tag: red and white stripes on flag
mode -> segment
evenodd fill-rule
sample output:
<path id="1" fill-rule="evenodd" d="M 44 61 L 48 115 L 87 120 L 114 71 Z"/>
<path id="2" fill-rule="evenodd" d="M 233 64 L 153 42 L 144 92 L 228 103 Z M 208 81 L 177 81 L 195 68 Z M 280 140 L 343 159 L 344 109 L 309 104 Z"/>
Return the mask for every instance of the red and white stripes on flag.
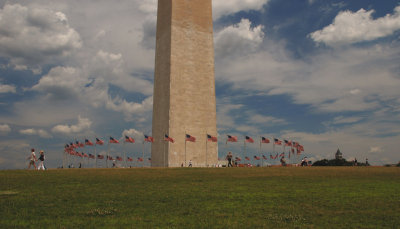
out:
<path id="1" fill-rule="evenodd" d="M 174 143 L 174 139 L 168 136 L 170 135 L 166 134 L 165 133 L 164 140 L 164 141 L 168 141 L 172 143 Z"/>
<path id="2" fill-rule="evenodd" d="M 227 142 L 238 142 L 238 140 L 237 136 L 235 136 L 227 135 L 228 139 L 227 137 Z"/>
<path id="3" fill-rule="evenodd" d="M 196 140 L 196 138 L 188 134 L 186 134 L 186 140 L 185 138 L 186 141 L 195 142 Z"/>
<path id="4" fill-rule="evenodd" d="M 131 137 L 125 135 L 125 142 L 131 143 L 135 143 L 135 140 Z"/>
<path id="5" fill-rule="evenodd" d="M 216 142 L 218 141 L 217 137 L 212 136 L 208 134 L 207 135 L 207 141 Z"/>

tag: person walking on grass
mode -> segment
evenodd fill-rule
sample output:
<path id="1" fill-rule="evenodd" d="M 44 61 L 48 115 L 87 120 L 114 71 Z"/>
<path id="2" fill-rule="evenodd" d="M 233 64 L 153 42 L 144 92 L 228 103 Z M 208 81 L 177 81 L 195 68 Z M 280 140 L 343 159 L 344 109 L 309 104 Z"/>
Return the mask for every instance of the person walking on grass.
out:
<path id="1" fill-rule="evenodd" d="M 42 167 L 42 170 L 45 170 L 44 162 L 45 158 L 44 151 L 42 150 L 41 149 L 39 159 L 39 164 L 38 169 L 39 171 Z"/>
<path id="2" fill-rule="evenodd" d="M 233 167 L 232 162 L 232 160 L 233 156 L 231 152 L 228 152 L 228 156 L 227 154 L 226 158 L 228 161 L 228 167 Z"/>
<path id="3" fill-rule="evenodd" d="M 32 164 L 35 170 L 37 169 L 36 166 L 35 161 L 37 161 L 37 158 L 36 157 L 34 148 L 32 148 L 31 151 L 31 153 L 29 157 L 28 158 L 29 162 L 28 171 L 30 168 Z"/>

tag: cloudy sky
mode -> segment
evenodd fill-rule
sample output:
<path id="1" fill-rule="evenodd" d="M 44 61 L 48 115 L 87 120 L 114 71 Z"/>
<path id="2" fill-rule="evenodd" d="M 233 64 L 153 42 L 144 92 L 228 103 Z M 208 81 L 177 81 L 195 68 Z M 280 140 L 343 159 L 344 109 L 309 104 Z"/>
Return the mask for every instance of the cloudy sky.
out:
<path id="1" fill-rule="evenodd" d="M 400 161 L 400 151 L 397 147 L 400 141 L 400 7 L 398 0 L 356 0 L 352 1 L 326 0 L 213 0 L 217 111 L 221 158 L 229 149 L 238 155 L 244 145 L 240 143 L 225 145 L 226 134 L 237 135 L 241 140 L 245 134 L 257 139 L 261 136 L 295 140 L 303 144 L 307 155 L 313 159 L 331 158 L 339 147 L 347 159 L 369 160 L 374 165 Z M 121 138 L 126 134 L 141 142 L 144 134 L 151 134 L 152 103 L 157 0 L 128 0 L 108 1 L 70 0 L 66 1 L 32 0 L 0 1 L 0 169 L 25 168 L 30 148 L 46 150 L 49 168 L 60 166 L 64 144 L 76 140 L 93 139 L 97 136 L 105 140 L 110 136 Z M 143 144 L 130 144 L 114 146 L 109 150 L 116 155 L 124 149 L 131 156 L 139 155 Z M 249 144 L 247 150 L 250 155 L 258 150 L 257 144 Z M 263 151 L 270 152 L 272 145 L 263 145 Z M 93 149 L 86 147 L 83 151 L 90 153 Z M 151 148 L 147 144 L 144 149 L 149 153 Z M 107 151 L 99 146 L 98 152 Z"/>

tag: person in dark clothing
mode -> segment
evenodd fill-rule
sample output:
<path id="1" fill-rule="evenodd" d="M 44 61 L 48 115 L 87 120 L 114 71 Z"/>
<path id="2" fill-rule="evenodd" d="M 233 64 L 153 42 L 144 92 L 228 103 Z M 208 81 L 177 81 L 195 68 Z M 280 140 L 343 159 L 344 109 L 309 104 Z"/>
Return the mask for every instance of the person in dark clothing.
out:
<path id="1" fill-rule="evenodd" d="M 39 171 L 42 167 L 42 170 L 45 170 L 44 162 L 45 158 L 44 151 L 42 150 L 40 151 L 39 162 L 40 160 L 38 168 Z"/>
<path id="2" fill-rule="evenodd" d="M 227 154 L 226 158 L 228 161 L 228 167 L 233 167 L 232 162 L 232 160 L 233 156 L 231 152 L 228 152 L 228 156 Z"/>

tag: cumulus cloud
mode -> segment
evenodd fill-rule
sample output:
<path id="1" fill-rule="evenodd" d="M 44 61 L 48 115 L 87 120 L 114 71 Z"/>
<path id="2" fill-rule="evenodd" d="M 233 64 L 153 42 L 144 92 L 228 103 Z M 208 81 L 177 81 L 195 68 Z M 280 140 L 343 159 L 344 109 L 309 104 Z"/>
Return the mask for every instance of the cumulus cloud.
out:
<path id="1" fill-rule="evenodd" d="M 32 7 L 28 7 L 17 4 L 7 4 L 0 10 L 0 55 L 5 58 L 9 59 L 10 63 L 17 69 L 23 70 L 28 69 L 33 69 L 37 73 L 44 64 L 52 63 L 60 57 L 69 55 L 72 51 L 81 47 L 82 43 L 80 36 L 74 29 L 69 26 L 68 19 L 64 13 L 57 11 L 53 11 L 46 8 Z"/>
<path id="2" fill-rule="evenodd" d="M 263 26 L 259 25 L 253 28 L 249 19 L 243 19 L 237 24 L 226 27 L 219 31 L 215 33 L 215 39 L 214 37 L 215 45 L 215 51 L 217 56 L 222 58 L 226 56 L 239 55 L 245 56 L 248 53 L 255 52 L 262 42 L 264 37 Z"/>
<path id="3" fill-rule="evenodd" d="M 92 123 L 89 119 L 78 116 L 78 123 L 75 125 L 58 125 L 52 128 L 52 132 L 56 133 L 67 134 L 65 135 L 80 133 L 89 129 Z"/>
<path id="4" fill-rule="evenodd" d="M 335 117 L 333 121 L 334 124 L 349 124 L 358 122 L 364 118 L 360 117 L 351 117 L 337 116 L 339 117 Z"/>
<path id="5" fill-rule="evenodd" d="M 19 130 L 20 134 L 27 135 L 37 135 L 43 138 L 50 138 L 52 137 L 51 134 L 50 134 L 46 131 L 42 129 L 38 129 L 38 130 L 31 128 L 27 129 Z"/>
<path id="6" fill-rule="evenodd" d="M 36 134 L 36 130 L 31 128 L 32 129 L 25 129 L 18 131 L 22 134 L 27 135 L 35 135 Z"/>
<path id="7" fill-rule="evenodd" d="M 107 52 L 100 50 L 90 64 L 90 73 L 93 77 L 105 79 L 109 83 L 117 86 L 126 90 L 130 92 L 139 92 L 146 95 L 151 95 L 153 92 L 153 84 L 148 80 L 143 79 L 138 76 L 133 76 L 128 73 L 125 67 L 125 62 L 122 54 L 118 53 L 113 53 Z"/>
<path id="8" fill-rule="evenodd" d="M 0 124 L 0 134 L 6 134 L 12 131 L 11 130 L 11 129 L 9 125 L 7 124 Z"/>
<path id="9" fill-rule="evenodd" d="M 61 99 L 70 99 L 75 97 L 81 93 L 84 88 L 86 84 L 90 83 L 90 81 L 84 73 L 79 69 L 71 67 L 55 67 L 50 70 L 48 74 L 42 77 L 37 84 L 32 87 L 32 90 L 40 91 L 53 98 L 58 100 Z"/>
<path id="10" fill-rule="evenodd" d="M 16 93 L 16 87 L 13 85 L 5 85 L 0 83 L 0 93 Z"/>
<path id="11" fill-rule="evenodd" d="M 263 91 L 270 95 L 290 95 L 295 104 L 310 104 L 316 111 L 329 112 L 356 111 L 365 111 L 375 109 L 382 106 L 382 101 L 388 102 L 397 108 L 398 88 L 400 84 L 397 71 L 399 58 L 398 53 L 398 43 L 374 45 L 360 48 L 336 49 L 330 52 L 318 53 L 308 58 L 306 62 L 292 58 L 285 50 L 284 45 L 270 41 L 264 37 L 264 42 L 267 46 L 259 49 L 255 52 L 249 53 L 245 56 L 235 56 L 229 55 L 222 59 L 216 59 L 216 81 L 233 84 L 235 90 Z"/>
<path id="12" fill-rule="evenodd" d="M 336 17 L 331 25 L 327 26 L 321 30 L 316 31 L 310 34 L 310 36 L 315 42 L 322 43 L 332 46 L 342 45 L 355 43 L 363 41 L 370 41 L 393 34 L 395 31 L 400 29 L 400 6 L 397 6 L 394 10 L 394 14 L 389 14 L 383 17 L 375 19 L 371 15 L 376 11 L 372 10 L 367 11 L 363 9 L 361 9 L 356 12 L 346 11 L 340 12 Z"/>
<path id="13" fill-rule="evenodd" d="M 382 147 L 378 146 L 374 146 L 370 147 L 369 153 L 370 152 L 371 153 L 382 153 L 383 151 Z"/>
<path id="14" fill-rule="evenodd" d="M 236 13 L 242 11 L 246 11 L 255 10 L 257 11 L 262 10 L 263 6 L 269 2 L 269 0 L 228 0 L 230 1 L 224 0 L 213 0 L 213 14 L 214 20 L 218 20 L 220 17 Z"/>
<path id="15" fill-rule="evenodd" d="M 143 138 L 143 132 L 139 131 L 135 129 L 130 129 L 128 130 L 124 130 L 122 133 L 122 137 L 125 138 L 125 136 L 133 137 L 135 140 L 139 138 Z"/>

